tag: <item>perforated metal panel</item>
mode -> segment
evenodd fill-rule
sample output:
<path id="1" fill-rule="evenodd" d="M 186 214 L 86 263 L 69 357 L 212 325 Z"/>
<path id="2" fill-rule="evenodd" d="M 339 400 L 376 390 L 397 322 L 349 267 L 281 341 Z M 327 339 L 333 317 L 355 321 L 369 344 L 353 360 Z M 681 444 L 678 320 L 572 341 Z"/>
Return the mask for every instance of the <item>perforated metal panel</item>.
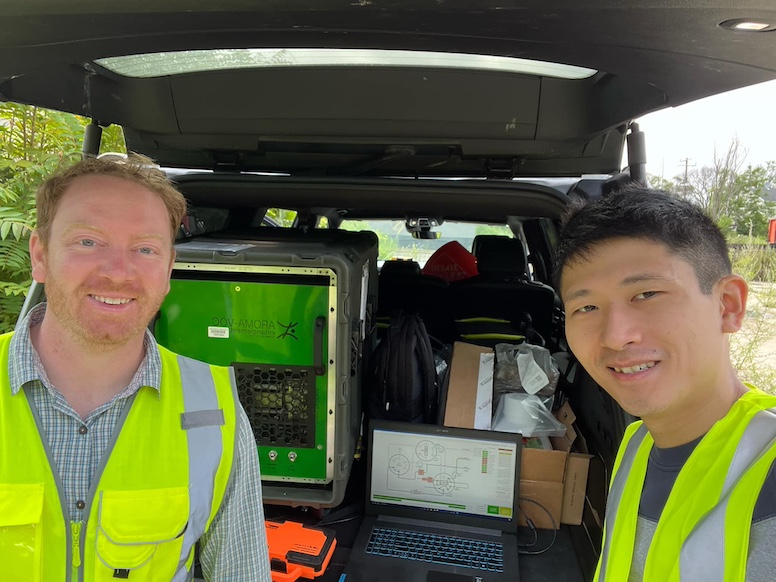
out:
<path id="1" fill-rule="evenodd" d="M 377 289 L 377 238 L 374 233 L 337 231 L 293 232 L 289 229 L 262 229 L 245 236 L 201 237 L 177 245 L 171 288 L 153 329 L 160 344 L 182 354 L 214 364 L 233 367 L 240 401 L 253 428 L 261 470 L 263 502 L 333 508 L 342 502 L 354 457 L 361 421 L 361 373 L 373 342 L 371 321 Z"/>
<path id="2" fill-rule="evenodd" d="M 235 363 L 234 366 L 239 397 L 253 428 L 258 445 L 311 448 L 315 445 L 315 375 L 312 367 L 244 364 Z"/>

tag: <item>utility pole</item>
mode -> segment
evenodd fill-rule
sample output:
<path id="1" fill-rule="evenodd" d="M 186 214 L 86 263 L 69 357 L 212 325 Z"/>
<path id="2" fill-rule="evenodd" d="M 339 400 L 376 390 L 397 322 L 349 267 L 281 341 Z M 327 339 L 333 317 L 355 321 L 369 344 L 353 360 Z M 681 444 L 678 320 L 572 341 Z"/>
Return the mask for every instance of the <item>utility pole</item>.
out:
<path id="1" fill-rule="evenodd" d="M 682 162 L 684 166 L 684 174 L 683 183 L 687 185 L 688 177 L 688 172 L 690 165 L 690 158 L 683 158 L 685 159 L 680 159 L 680 162 Z"/>
<path id="2" fill-rule="evenodd" d="M 690 164 L 690 157 L 683 158 L 679 160 L 684 166 L 684 170 L 682 186 L 683 195 L 686 199 L 687 197 L 689 187 L 688 182 L 688 172 L 690 167 L 694 167 L 694 164 Z"/>

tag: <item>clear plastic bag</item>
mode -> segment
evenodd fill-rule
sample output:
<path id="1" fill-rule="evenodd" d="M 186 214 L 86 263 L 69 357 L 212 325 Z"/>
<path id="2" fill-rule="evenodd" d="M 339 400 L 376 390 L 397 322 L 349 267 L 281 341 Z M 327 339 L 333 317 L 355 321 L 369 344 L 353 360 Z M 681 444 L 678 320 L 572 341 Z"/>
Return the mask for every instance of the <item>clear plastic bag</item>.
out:
<path id="1" fill-rule="evenodd" d="M 560 375 L 557 364 L 547 348 L 526 343 L 520 344 L 510 344 L 502 343 L 495 346 L 496 360 L 494 371 L 494 400 L 497 406 L 504 394 L 515 392 L 537 395 L 545 404 L 547 409 L 551 409 L 554 395 Z"/>
<path id="2" fill-rule="evenodd" d="M 492 430 L 519 433 L 526 437 L 538 437 L 565 436 L 566 426 L 555 418 L 538 396 L 517 392 L 511 392 L 503 395 L 498 405 L 493 419 Z"/>

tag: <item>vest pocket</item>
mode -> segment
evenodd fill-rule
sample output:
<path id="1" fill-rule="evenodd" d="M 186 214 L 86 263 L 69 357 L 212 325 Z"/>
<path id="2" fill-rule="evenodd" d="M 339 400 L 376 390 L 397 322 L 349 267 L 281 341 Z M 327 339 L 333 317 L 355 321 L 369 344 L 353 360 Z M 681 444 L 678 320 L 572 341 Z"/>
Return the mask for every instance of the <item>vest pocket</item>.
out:
<path id="1" fill-rule="evenodd" d="M 177 568 L 189 515 L 189 496 L 188 487 L 127 491 L 108 490 L 100 492 L 97 519 L 95 581 L 116 582 L 116 578 L 125 577 L 134 582 L 163 580 L 171 580 Z"/>
<path id="2" fill-rule="evenodd" d="M 4 579 L 37 582 L 41 581 L 42 553 L 41 549 L 42 537 L 42 517 L 44 497 L 44 484 L 6 484 L 0 483 L 0 562 Z"/>

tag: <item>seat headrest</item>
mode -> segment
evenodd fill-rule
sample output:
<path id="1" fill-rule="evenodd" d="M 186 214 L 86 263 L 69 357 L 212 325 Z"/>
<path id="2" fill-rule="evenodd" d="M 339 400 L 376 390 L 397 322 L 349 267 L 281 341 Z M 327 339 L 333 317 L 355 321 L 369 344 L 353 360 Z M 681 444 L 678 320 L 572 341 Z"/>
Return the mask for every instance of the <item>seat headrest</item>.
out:
<path id="1" fill-rule="evenodd" d="M 481 236 L 477 242 L 477 249 L 478 270 L 481 275 L 494 274 L 502 276 L 524 276 L 526 272 L 526 256 L 524 247 L 519 239 L 500 236 Z"/>
<path id="2" fill-rule="evenodd" d="M 421 269 L 419 263 L 413 260 L 392 259 L 394 260 L 385 261 L 380 270 L 380 276 L 394 277 L 395 276 L 421 276 Z"/>
<path id="3" fill-rule="evenodd" d="M 481 246 L 483 242 L 492 239 L 499 238 L 503 239 L 508 238 L 504 235 L 481 234 L 475 236 L 472 243 L 472 252 L 479 261 L 481 250 Z"/>

